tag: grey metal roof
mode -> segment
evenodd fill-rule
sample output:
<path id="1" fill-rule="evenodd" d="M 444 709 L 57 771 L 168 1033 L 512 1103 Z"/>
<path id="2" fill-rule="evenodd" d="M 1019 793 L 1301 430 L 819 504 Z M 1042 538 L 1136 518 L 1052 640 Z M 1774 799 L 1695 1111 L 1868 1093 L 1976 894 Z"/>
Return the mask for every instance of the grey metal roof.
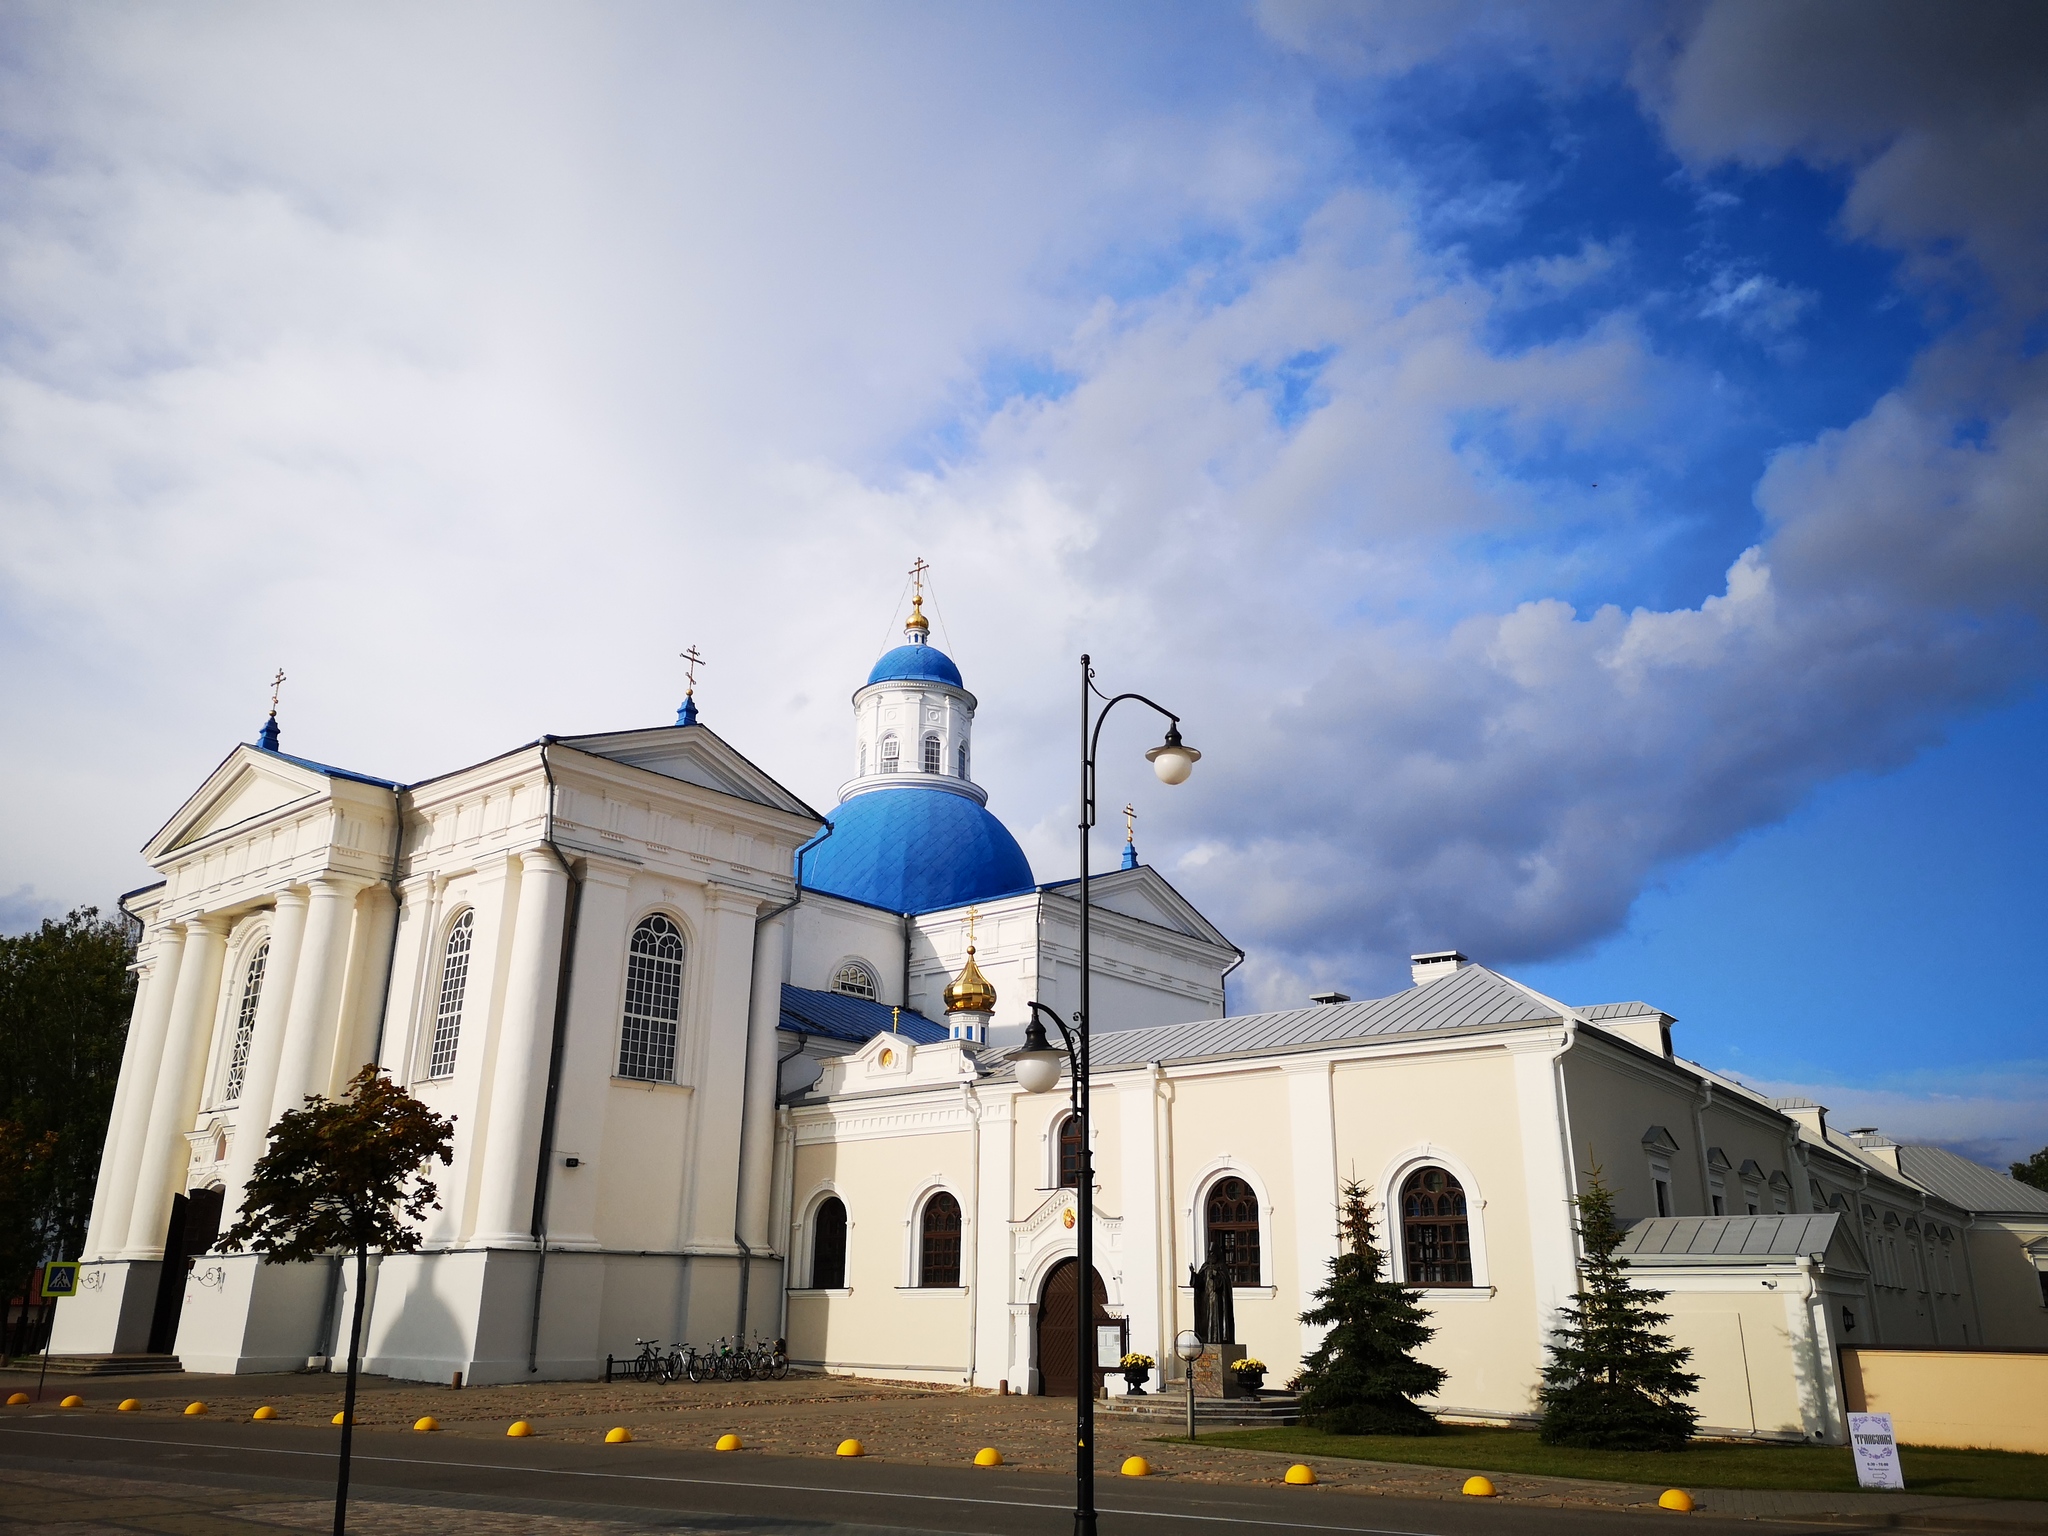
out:
<path id="1" fill-rule="evenodd" d="M 1907 1178 L 1938 1197 L 1973 1212 L 2038 1215 L 2048 1215 L 2048 1191 L 2041 1191 L 1948 1150 L 1932 1146 L 1902 1145 L 1897 1148 L 1900 1168 Z"/>
<path id="2" fill-rule="evenodd" d="M 1559 1021 L 1557 1009 L 1533 993 L 1482 966 L 1472 966 L 1382 999 L 1208 1020 L 1136 1030 L 1095 1032 L 1091 1039 L 1091 1071 L 1100 1072 L 1146 1064 L 1202 1060 L 1323 1047 L 1390 1036 L 1517 1027 Z M 999 1057 L 991 1064 L 1001 1076 L 1011 1070 Z"/>
<path id="3" fill-rule="evenodd" d="M 1653 1006 L 1641 1001 L 1625 1001 L 1578 1007 L 1576 1011 L 1590 1022 L 1603 1023 L 1625 1018 L 1640 1017 L 1658 1017 L 1669 1023 L 1675 1023 L 1676 1019 Z"/>
<path id="4" fill-rule="evenodd" d="M 1617 1251 L 1638 1264 L 1694 1264 L 1704 1261 L 1740 1262 L 1763 1259 L 1788 1259 L 1825 1254 L 1844 1218 L 1831 1214 L 1647 1218 L 1631 1225 Z"/>

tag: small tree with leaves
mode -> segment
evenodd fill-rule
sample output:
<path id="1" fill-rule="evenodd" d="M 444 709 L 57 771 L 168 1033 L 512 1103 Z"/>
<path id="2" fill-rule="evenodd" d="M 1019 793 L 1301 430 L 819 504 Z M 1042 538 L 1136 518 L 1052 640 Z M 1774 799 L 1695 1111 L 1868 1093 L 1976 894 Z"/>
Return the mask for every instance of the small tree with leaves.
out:
<path id="1" fill-rule="evenodd" d="M 350 1335 L 334 1525 L 336 1536 L 344 1531 L 369 1251 L 374 1248 L 386 1253 L 413 1252 L 422 1244 L 418 1225 L 439 1205 L 438 1191 L 427 1175 L 431 1160 L 451 1164 L 453 1120 L 436 1114 L 384 1076 L 374 1064 L 363 1067 L 337 1101 L 309 1095 L 301 1109 L 285 1112 L 271 1129 L 268 1149 L 254 1166 L 237 1221 L 217 1242 L 224 1253 L 248 1249 L 275 1263 L 305 1262 L 339 1250 L 356 1256 L 356 1281 Z"/>
<path id="2" fill-rule="evenodd" d="M 1435 1335 L 1426 1310 L 1406 1288 L 1385 1278 L 1386 1259 L 1379 1247 L 1368 1188 L 1351 1179 L 1344 1185 L 1340 1223 L 1340 1246 L 1327 1283 L 1313 1294 L 1319 1306 L 1301 1315 L 1302 1322 L 1331 1328 L 1292 1384 L 1301 1395 L 1302 1420 L 1311 1427 L 1338 1434 L 1431 1434 L 1439 1429 L 1438 1422 L 1411 1399 L 1436 1393 L 1446 1378 L 1445 1371 L 1416 1359 L 1414 1352 Z"/>
<path id="3" fill-rule="evenodd" d="M 1637 1288 L 1630 1283 L 1628 1266 L 1615 1255 L 1625 1235 L 1615 1216 L 1612 1193 L 1597 1167 L 1590 1171 L 1586 1191 L 1574 1199 L 1583 1254 L 1579 1290 L 1557 1326 L 1539 1397 L 1543 1412 L 1539 1436 L 1544 1443 L 1601 1449 L 1684 1450 L 1698 1418 L 1694 1409 L 1680 1400 L 1694 1392 L 1700 1377 L 1683 1369 L 1692 1351 L 1674 1346 L 1659 1329 L 1670 1317 L 1656 1309 L 1668 1293 Z"/>
<path id="4" fill-rule="evenodd" d="M 2011 1177 L 2018 1181 L 2048 1192 L 2048 1147 L 2044 1147 L 2022 1162 L 2015 1162 L 2010 1165 Z"/>

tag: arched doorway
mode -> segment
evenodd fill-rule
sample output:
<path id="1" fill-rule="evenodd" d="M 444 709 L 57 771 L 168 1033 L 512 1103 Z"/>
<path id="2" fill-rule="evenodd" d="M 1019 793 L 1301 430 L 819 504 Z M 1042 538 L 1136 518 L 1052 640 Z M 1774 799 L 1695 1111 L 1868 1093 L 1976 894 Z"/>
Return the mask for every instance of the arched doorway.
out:
<path id="1" fill-rule="evenodd" d="M 1061 1261 L 1049 1272 L 1039 1299 L 1036 1345 L 1041 1395 L 1073 1397 L 1077 1395 L 1077 1367 L 1075 1333 L 1079 1310 L 1077 1277 L 1078 1261 L 1070 1258 Z M 1099 1325 L 1113 1322 L 1106 1305 L 1106 1288 L 1098 1271 L 1093 1274 L 1093 1321 Z M 1096 1373 L 1092 1386 L 1099 1385 L 1100 1373 Z"/>

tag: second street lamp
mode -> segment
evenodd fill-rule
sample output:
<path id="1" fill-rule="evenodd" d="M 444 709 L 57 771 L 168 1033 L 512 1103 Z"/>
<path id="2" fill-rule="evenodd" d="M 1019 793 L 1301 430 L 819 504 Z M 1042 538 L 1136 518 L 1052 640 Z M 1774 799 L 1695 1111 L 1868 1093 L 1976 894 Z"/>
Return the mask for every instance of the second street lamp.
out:
<path id="1" fill-rule="evenodd" d="M 1019 1086 L 1029 1093 L 1046 1093 L 1056 1088 L 1063 1059 L 1069 1070 L 1072 1100 L 1080 1137 L 1076 1217 L 1076 1348 L 1077 1438 L 1075 1536 L 1096 1536 L 1097 1518 L 1094 1502 L 1094 1353 L 1093 1180 L 1089 1074 L 1091 1011 L 1090 836 L 1096 820 L 1096 763 L 1102 725 L 1117 704 L 1129 699 L 1144 704 L 1168 720 L 1166 740 L 1145 754 L 1160 781 L 1172 786 L 1186 781 L 1201 753 L 1183 742 L 1178 729 L 1179 717 L 1149 698 L 1131 691 L 1108 697 L 1096 687 L 1090 657 L 1081 656 L 1081 816 L 1079 826 L 1079 994 L 1071 1026 L 1052 1009 L 1034 1001 L 1023 1047 L 1006 1057 L 1015 1065 Z M 1061 1035 L 1063 1049 L 1050 1044 L 1040 1017 L 1050 1018 Z"/>

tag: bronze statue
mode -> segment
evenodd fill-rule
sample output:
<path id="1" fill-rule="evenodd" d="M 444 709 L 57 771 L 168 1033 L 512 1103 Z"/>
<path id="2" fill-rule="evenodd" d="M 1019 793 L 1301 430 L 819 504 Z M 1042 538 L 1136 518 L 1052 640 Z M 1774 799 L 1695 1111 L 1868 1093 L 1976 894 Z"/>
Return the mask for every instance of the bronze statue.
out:
<path id="1" fill-rule="evenodd" d="M 1204 1344 L 1235 1343 L 1234 1297 L 1228 1271 L 1220 1247 L 1212 1247 L 1209 1257 L 1200 1268 L 1190 1267 L 1190 1283 L 1193 1294 L 1196 1325 L 1195 1331 Z"/>

